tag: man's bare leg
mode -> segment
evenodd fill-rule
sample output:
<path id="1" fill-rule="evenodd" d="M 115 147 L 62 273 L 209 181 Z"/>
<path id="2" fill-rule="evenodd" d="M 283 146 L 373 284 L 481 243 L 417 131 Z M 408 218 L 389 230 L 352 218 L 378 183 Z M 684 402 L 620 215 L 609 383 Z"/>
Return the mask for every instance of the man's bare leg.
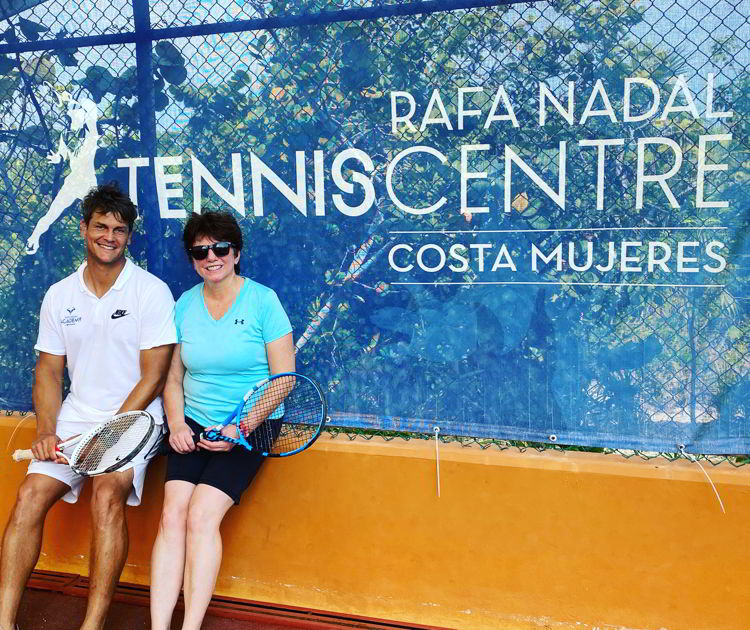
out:
<path id="1" fill-rule="evenodd" d="M 41 547 L 44 521 L 49 508 L 70 489 L 68 485 L 54 478 L 39 474 L 30 474 L 24 480 L 19 488 L 16 502 L 11 513 L 4 533 L 0 558 L 0 630 L 13 630 L 23 590 L 38 559 Z"/>
<path id="2" fill-rule="evenodd" d="M 117 472 L 93 478 L 93 484 L 91 504 L 92 516 L 92 534 L 89 576 L 89 591 L 86 615 L 80 630 L 102 630 L 115 589 L 125 563 L 128 549 L 128 532 L 125 517 L 125 509 L 126 501 L 131 491 L 134 470 L 130 469 L 123 472 Z"/>

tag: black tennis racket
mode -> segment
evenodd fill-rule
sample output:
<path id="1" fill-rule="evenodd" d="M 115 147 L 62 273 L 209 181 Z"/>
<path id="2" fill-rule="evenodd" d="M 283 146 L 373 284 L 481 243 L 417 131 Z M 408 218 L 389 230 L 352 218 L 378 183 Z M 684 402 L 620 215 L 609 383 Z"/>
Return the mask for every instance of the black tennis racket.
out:
<path id="1" fill-rule="evenodd" d="M 131 461 L 146 448 L 155 428 L 154 418 L 147 411 L 132 411 L 115 415 L 87 432 L 60 443 L 57 447 L 58 454 L 64 458 L 75 472 L 84 476 L 94 476 L 116 471 Z M 30 460 L 34 458 L 31 449 L 18 449 L 11 455 L 15 461 Z M 71 447 L 75 447 L 71 454 L 66 453 Z"/>
<path id="2" fill-rule="evenodd" d="M 250 389 L 222 425 L 234 424 L 238 431 L 238 438 L 227 437 L 215 429 L 205 431 L 198 437 L 211 441 L 227 441 L 269 457 L 284 457 L 298 453 L 308 448 L 319 436 L 327 419 L 327 405 L 321 388 L 314 380 L 299 373 L 280 373 L 262 381 Z"/>

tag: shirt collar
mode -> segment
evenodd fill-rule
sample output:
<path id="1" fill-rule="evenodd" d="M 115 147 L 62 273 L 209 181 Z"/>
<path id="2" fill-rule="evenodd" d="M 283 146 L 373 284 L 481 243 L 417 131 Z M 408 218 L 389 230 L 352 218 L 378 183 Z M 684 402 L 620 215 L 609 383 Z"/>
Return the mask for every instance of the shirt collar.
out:
<path id="1" fill-rule="evenodd" d="M 125 285 L 130 277 L 132 276 L 134 264 L 130 259 L 126 257 L 124 266 L 110 290 L 121 290 Z M 77 274 L 79 282 L 79 289 L 85 293 L 91 293 L 84 281 L 84 271 L 87 265 L 86 260 L 77 268 Z"/>

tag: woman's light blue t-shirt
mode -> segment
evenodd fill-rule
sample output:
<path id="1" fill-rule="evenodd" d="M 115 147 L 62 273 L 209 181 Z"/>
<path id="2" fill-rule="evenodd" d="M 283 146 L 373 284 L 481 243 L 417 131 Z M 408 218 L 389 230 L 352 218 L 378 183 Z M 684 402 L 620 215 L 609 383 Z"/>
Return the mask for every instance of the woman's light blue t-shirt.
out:
<path id="1" fill-rule="evenodd" d="M 183 293 L 175 306 L 175 321 L 182 360 L 185 370 L 183 384 L 185 403 L 185 414 L 206 427 L 224 421 L 235 408 L 245 393 L 260 381 L 270 375 L 265 345 L 291 332 L 291 324 L 274 290 L 247 278 L 244 284 L 234 303 L 221 319 L 214 321 L 204 304 L 202 283 Z"/>

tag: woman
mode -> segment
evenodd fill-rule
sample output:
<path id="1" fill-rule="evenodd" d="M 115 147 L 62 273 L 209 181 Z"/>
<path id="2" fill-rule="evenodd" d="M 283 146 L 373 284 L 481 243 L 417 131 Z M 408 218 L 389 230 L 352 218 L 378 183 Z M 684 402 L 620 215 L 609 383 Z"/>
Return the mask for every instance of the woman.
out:
<path id="1" fill-rule="evenodd" d="M 221 560 L 222 548 L 219 526 L 229 507 L 239 502 L 242 492 L 248 487 L 264 458 L 227 442 L 194 441 L 193 436 L 208 428 L 220 428 L 223 433 L 236 437 L 235 426 L 222 427 L 216 424 L 227 417 L 246 391 L 269 374 L 294 371 L 295 359 L 290 323 L 276 295 L 271 289 L 238 275 L 243 236 L 235 219 L 228 213 L 207 212 L 192 215 L 184 228 L 183 241 L 194 268 L 203 282 L 182 294 L 174 310 L 179 342 L 173 356 L 163 397 L 170 432 L 169 443 L 175 452 L 168 459 L 163 511 L 151 561 L 151 617 L 153 630 L 168 630 L 180 589 L 184 588 L 185 612 L 182 630 L 199 629 L 213 592 Z"/>

